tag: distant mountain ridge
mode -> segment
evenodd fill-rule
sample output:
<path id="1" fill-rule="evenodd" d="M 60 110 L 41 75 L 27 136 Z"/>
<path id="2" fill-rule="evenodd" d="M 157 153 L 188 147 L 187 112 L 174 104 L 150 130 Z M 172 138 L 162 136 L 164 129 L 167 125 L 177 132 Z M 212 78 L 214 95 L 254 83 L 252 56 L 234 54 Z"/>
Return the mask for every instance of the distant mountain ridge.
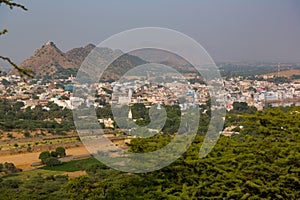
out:
<path id="1" fill-rule="evenodd" d="M 33 70 L 35 74 L 35 78 L 42 79 L 46 79 L 65 78 L 71 75 L 71 74 L 76 75 L 78 70 L 85 59 L 89 54 L 96 46 L 92 44 L 89 44 L 84 47 L 80 47 L 72 49 L 64 53 L 56 46 L 54 42 L 48 42 L 40 48 L 35 51 L 34 55 L 23 61 L 19 66 Z M 118 79 L 123 73 L 132 68 L 138 65 L 146 63 L 147 62 L 143 60 L 134 56 L 128 55 L 125 54 L 110 66 L 110 67 L 103 75 L 104 79 Z M 103 53 L 103 56 L 99 57 L 97 61 L 101 62 L 101 60 L 105 61 L 112 57 L 116 57 L 116 55 L 122 55 L 122 52 L 119 50 L 112 50 L 108 48 L 99 48 L 98 51 L 101 51 L 101 56 Z M 19 74 L 15 69 L 9 71 L 9 74 Z"/>
<path id="2" fill-rule="evenodd" d="M 92 44 L 89 44 L 84 47 L 78 47 L 65 52 L 61 51 L 55 44 L 54 42 L 49 41 L 40 48 L 35 51 L 34 55 L 23 61 L 20 66 L 26 68 L 33 70 L 37 79 L 51 79 L 66 78 L 71 75 L 76 76 L 78 70 L 83 62 L 92 50 L 96 49 L 98 54 L 96 61 L 96 63 L 105 63 L 113 58 L 117 58 L 107 69 L 102 76 L 102 80 L 116 80 L 118 79 L 129 70 L 137 66 L 150 62 L 154 62 L 168 65 L 180 71 L 194 71 L 194 69 L 190 67 L 188 62 L 176 55 L 161 51 L 149 50 L 145 50 L 129 53 L 131 54 L 123 54 L 123 52 L 119 50 L 114 50 L 107 48 L 99 48 Z M 9 74 L 19 74 L 15 69 L 9 71 Z M 85 73 L 93 74 L 93 70 Z"/>
<path id="3" fill-rule="evenodd" d="M 34 55 L 23 61 L 19 66 L 30 69 L 34 71 L 36 77 L 41 77 L 41 78 L 54 76 L 57 72 L 61 72 L 65 69 L 70 69 L 66 71 L 77 71 L 74 69 L 78 69 L 85 58 L 95 46 L 90 44 L 85 47 L 76 48 L 69 51 L 65 53 L 60 50 L 53 42 L 48 42 L 34 52 Z M 16 70 L 12 69 L 8 74 L 17 74 Z"/>
<path id="4" fill-rule="evenodd" d="M 78 66 L 80 66 L 84 60 L 88 55 L 96 46 L 92 44 L 88 44 L 87 46 L 83 47 L 75 48 L 68 51 L 65 54 L 68 59 L 69 60 L 70 60 L 75 64 Z"/>

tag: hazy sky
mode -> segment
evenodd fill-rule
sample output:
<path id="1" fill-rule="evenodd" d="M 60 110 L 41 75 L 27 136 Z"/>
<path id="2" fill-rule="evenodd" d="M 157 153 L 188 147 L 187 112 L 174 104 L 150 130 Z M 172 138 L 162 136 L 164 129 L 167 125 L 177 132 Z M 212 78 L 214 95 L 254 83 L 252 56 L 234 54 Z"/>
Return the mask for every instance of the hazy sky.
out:
<path id="1" fill-rule="evenodd" d="M 0 6 L 0 28 L 9 28 L 9 34 L 0 37 L 0 54 L 9 56 L 18 62 L 33 54 L 34 50 L 40 47 L 49 40 L 54 41 L 60 49 L 64 51 L 91 43 L 97 44 L 108 37 L 122 31 L 133 28 L 149 26 L 156 26 L 174 29 L 184 33 L 198 41 L 216 61 L 279 61 L 300 62 L 300 0 L 146 0 L 80 0 L 31 0 L 29 1 L 19 1 L 28 7 L 29 11 L 25 12 L 19 9 L 11 10 L 5 6 Z"/>

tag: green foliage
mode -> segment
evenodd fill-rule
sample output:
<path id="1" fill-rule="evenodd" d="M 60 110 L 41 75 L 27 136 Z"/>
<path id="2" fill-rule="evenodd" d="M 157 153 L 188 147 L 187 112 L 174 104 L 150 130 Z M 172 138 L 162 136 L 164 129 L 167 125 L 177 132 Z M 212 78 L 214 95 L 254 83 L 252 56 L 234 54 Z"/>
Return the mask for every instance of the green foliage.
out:
<path id="1" fill-rule="evenodd" d="M 60 157 L 65 157 L 66 156 L 66 152 L 64 147 L 57 147 L 56 150 L 57 155 Z"/>
<path id="2" fill-rule="evenodd" d="M 48 199 L 54 200 L 58 199 L 65 200 L 69 199 L 69 196 L 60 188 L 68 181 L 67 177 L 62 175 L 42 177 L 41 175 L 37 175 L 25 181 L 6 179 L 0 183 L 0 199 L 12 199 L 10 200 L 18 199 L 22 200 L 33 199 L 37 199 L 41 200 Z"/>
<path id="3" fill-rule="evenodd" d="M 111 107 L 110 105 L 107 105 L 102 108 L 97 108 L 96 110 L 96 114 L 98 118 L 113 118 L 113 116 L 112 112 Z"/>
<path id="4" fill-rule="evenodd" d="M 48 157 L 50 158 L 46 158 L 44 161 L 44 164 L 46 164 L 46 166 L 52 167 L 58 165 L 62 164 L 61 163 L 57 158 L 53 157 Z"/>
<path id="5" fill-rule="evenodd" d="M 79 200 L 83 199 L 82 200 L 86 199 L 90 196 L 90 192 L 93 186 L 91 180 L 86 176 L 82 176 L 71 180 L 70 180 L 64 188 L 65 191 L 69 194 L 70 194 L 70 199 Z"/>
<path id="6" fill-rule="evenodd" d="M 43 77 L 43 80 L 47 80 L 60 79 L 66 79 L 72 75 L 75 77 L 77 73 L 78 69 L 72 69 L 70 68 L 66 69 L 59 66 L 57 66 L 57 71 L 51 76 L 47 76 L 47 75 Z M 63 86 L 62 88 L 64 88 Z"/>
<path id="7" fill-rule="evenodd" d="M 132 109 L 132 113 L 133 119 L 138 119 L 142 118 L 143 119 L 147 116 L 149 115 L 148 110 L 149 109 L 146 109 L 144 104 L 140 103 L 138 103 L 134 104 L 131 108 Z"/>
<path id="8" fill-rule="evenodd" d="M 98 175 L 104 171 L 104 170 L 109 169 L 107 166 L 99 162 L 100 163 L 95 163 L 87 166 L 85 170 L 86 170 L 86 171 L 91 177 L 96 176 L 100 176 Z"/>
<path id="9" fill-rule="evenodd" d="M 73 172 L 82 170 L 86 170 L 92 165 L 99 165 L 103 168 L 105 168 L 106 167 L 102 164 L 96 159 L 92 157 L 90 158 L 89 158 L 81 160 L 74 160 L 69 162 L 65 162 L 60 165 L 52 167 L 45 166 L 40 169 L 47 170 L 56 171 L 69 172 Z"/>
<path id="10" fill-rule="evenodd" d="M 50 159 L 51 155 L 49 151 L 45 151 L 41 153 L 40 152 L 39 158 L 41 161 L 41 162 L 45 164 L 45 162 L 49 157 Z"/>
<path id="11" fill-rule="evenodd" d="M 52 155 L 50 156 L 55 158 L 58 157 L 58 153 L 55 151 L 51 151 L 50 155 Z"/>
<path id="12" fill-rule="evenodd" d="M 29 145 L 27 148 L 27 152 L 31 152 L 32 150 L 32 149 Z"/>
<path id="13" fill-rule="evenodd" d="M 26 138 L 30 137 L 31 136 L 29 131 L 25 131 L 23 134 Z"/>
<path id="14" fill-rule="evenodd" d="M 275 72 L 277 72 L 277 66 L 257 66 L 251 65 L 253 66 L 242 65 L 224 64 L 220 67 L 220 72 L 222 76 L 223 77 L 227 77 L 232 78 L 230 77 L 239 76 L 246 77 L 253 76 L 270 73 Z M 257 79 L 257 77 L 254 78 Z"/>
<path id="15" fill-rule="evenodd" d="M 20 169 L 16 168 L 16 166 L 12 163 L 5 162 L 4 164 L 0 163 L 0 173 L 3 172 L 6 174 L 13 173 L 21 171 Z"/>
<path id="16" fill-rule="evenodd" d="M 11 189 L 18 189 L 21 182 L 17 180 L 6 180 L 2 182 L 1 185 L 2 188 Z"/>
<path id="17" fill-rule="evenodd" d="M 74 130 L 75 127 L 73 122 L 73 118 L 71 110 L 67 109 L 63 109 L 57 105 L 51 102 L 47 105 L 50 109 L 50 111 L 47 111 L 42 108 L 42 106 L 37 106 L 33 109 L 28 108 L 24 110 L 21 110 L 25 103 L 21 102 L 13 102 L 15 103 L 10 102 L 5 99 L 0 99 L 0 129 L 7 131 L 17 129 L 25 130 L 24 135 L 25 137 L 29 136 L 28 133 L 29 130 L 44 129 L 51 130 L 54 134 L 58 134 L 63 135 L 65 131 Z M 63 118 L 61 125 L 54 121 L 54 118 Z M 48 121 L 49 118 L 53 121 Z"/>
<path id="18" fill-rule="evenodd" d="M 158 135 L 160 136 L 155 136 L 150 138 L 146 138 L 132 139 L 129 145 L 128 143 L 129 148 L 130 146 L 130 151 L 137 153 L 141 153 L 152 152 L 161 148 L 166 145 L 171 141 L 171 137 L 166 135 Z"/>
<path id="19" fill-rule="evenodd" d="M 45 165 L 51 167 L 58 165 L 62 163 L 57 159 L 58 155 L 60 157 L 65 157 L 66 155 L 65 148 L 61 147 L 57 147 L 56 150 L 57 151 L 48 152 L 50 151 L 45 151 L 41 153 L 40 152 L 39 158 L 43 164 L 47 164 Z"/>
<path id="20" fill-rule="evenodd" d="M 230 113 L 226 124 L 231 125 L 242 126 L 238 130 L 240 134 L 229 137 L 221 137 L 210 153 L 205 158 L 199 158 L 199 150 L 204 139 L 203 135 L 198 135 L 188 150 L 174 163 L 160 170 L 148 173 L 140 174 L 123 173 L 106 167 L 94 158 L 90 158 L 79 161 L 73 161 L 52 167 L 43 167 L 43 169 L 52 170 L 71 171 L 86 170 L 88 176 L 83 176 L 61 182 L 59 186 L 55 177 L 46 179 L 42 177 L 31 179 L 27 183 L 9 182 L 5 179 L 0 183 L 0 199 L 5 195 L 13 199 L 21 196 L 26 197 L 30 190 L 32 197 L 27 199 L 39 198 L 55 194 L 55 198 L 60 199 L 179 199 L 300 199 L 300 193 L 300 107 L 293 107 L 289 108 L 273 108 L 263 111 L 257 111 L 253 114 L 249 114 L 246 110 L 236 113 Z M 138 153 L 145 152 L 152 152 L 168 144 L 172 139 L 172 135 L 162 134 L 147 138 L 132 139 L 129 147 L 130 151 Z M 178 110 L 174 108 L 172 114 L 176 118 Z M 199 123 L 207 124 L 207 118 Z"/>
<path id="21" fill-rule="evenodd" d="M 252 114 L 242 114 L 249 111 L 245 108 L 237 114 L 230 114 L 230 124 L 243 125 L 240 129 L 240 134 L 230 137 L 221 137 L 211 153 L 205 158 L 198 158 L 199 150 L 203 140 L 203 136 L 197 136 L 194 142 L 185 154 L 175 162 L 167 167 L 157 171 L 145 174 L 130 174 L 118 172 L 110 169 L 102 169 L 92 165 L 87 171 L 90 177 L 70 181 L 66 190 L 74 199 L 77 195 L 81 199 L 183 199 L 300 199 L 300 193 L 300 150 L 299 146 L 300 138 L 300 107 L 292 108 L 275 108 Z M 132 152 L 150 152 L 160 148 L 168 143 L 173 138 L 166 136 L 137 139 L 133 139 L 129 145 Z M 70 190 L 73 186 L 76 190 Z M 85 192 L 79 192 L 80 188 Z M 85 187 L 80 187 L 81 183 Z"/>
<path id="22" fill-rule="evenodd" d="M 231 113 L 247 113 L 252 114 L 256 112 L 257 110 L 256 108 L 252 106 L 253 107 L 249 107 L 247 103 L 245 102 L 234 102 L 233 105 L 233 111 L 232 109 Z"/>
<path id="23" fill-rule="evenodd" d="M 11 83 L 5 79 L 2 79 L 1 83 L 6 86 L 10 85 Z"/>

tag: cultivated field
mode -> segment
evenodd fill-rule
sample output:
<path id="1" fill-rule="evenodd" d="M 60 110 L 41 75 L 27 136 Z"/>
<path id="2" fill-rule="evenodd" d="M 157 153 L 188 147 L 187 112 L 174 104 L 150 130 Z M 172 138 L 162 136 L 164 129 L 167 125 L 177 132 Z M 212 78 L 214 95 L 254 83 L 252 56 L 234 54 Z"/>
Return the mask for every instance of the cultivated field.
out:
<path id="1" fill-rule="evenodd" d="M 5 175 L 2 177 L 3 179 L 20 180 L 25 181 L 37 176 L 41 175 L 41 176 L 45 177 L 53 175 L 68 175 L 70 179 L 71 178 L 77 177 L 82 175 L 86 175 L 85 169 L 89 166 L 93 164 L 99 164 L 99 161 L 92 157 L 80 160 L 75 160 L 68 162 L 66 162 L 61 165 L 56 166 L 52 167 L 48 167 L 46 166 L 42 167 L 17 173 Z"/>
<path id="2" fill-rule="evenodd" d="M 8 155 L 0 156 L 0 163 L 9 162 L 11 162 L 15 164 L 15 166 L 24 170 L 34 169 L 30 165 L 34 162 L 39 162 L 40 160 L 38 159 L 40 152 L 34 152 L 32 153 L 24 153 L 20 154 Z M 66 149 L 67 156 L 68 155 L 76 155 L 89 154 L 89 153 L 84 146 L 79 146 L 81 147 L 77 147 Z"/>

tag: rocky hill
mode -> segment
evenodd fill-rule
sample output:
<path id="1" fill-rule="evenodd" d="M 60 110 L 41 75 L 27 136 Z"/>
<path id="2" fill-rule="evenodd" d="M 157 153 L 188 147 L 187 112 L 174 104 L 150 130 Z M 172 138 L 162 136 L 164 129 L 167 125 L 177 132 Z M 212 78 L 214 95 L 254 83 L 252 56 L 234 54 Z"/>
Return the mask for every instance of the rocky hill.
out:
<path id="1" fill-rule="evenodd" d="M 80 47 L 72 49 L 66 52 L 62 52 L 53 42 L 48 42 L 35 51 L 34 55 L 25 60 L 21 63 L 21 67 L 27 68 L 33 70 L 37 79 L 52 79 L 65 78 L 71 75 L 76 76 L 78 70 L 85 59 L 93 49 L 97 49 L 97 56 L 96 63 L 105 63 L 112 58 L 118 58 L 107 69 L 102 76 L 102 80 L 116 80 L 126 72 L 134 67 L 150 62 L 160 63 L 168 65 L 182 72 L 194 71 L 192 67 L 190 67 L 188 62 L 178 56 L 167 52 L 148 49 L 136 51 L 129 54 L 124 54 L 119 50 L 114 50 L 107 48 L 97 48 L 94 44 L 89 44 L 84 47 Z M 8 74 L 17 74 L 17 70 L 11 70 Z M 93 74 L 93 70 L 85 73 Z"/>
<path id="2" fill-rule="evenodd" d="M 72 61 L 72 63 L 77 64 L 75 65 L 80 66 L 84 60 L 88 55 L 95 47 L 95 45 L 91 44 L 86 45 L 88 46 L 83 47 L 75 48 L 67 52 L 66 52 L 65 56 L 66 56 L 68 60 Z"/>
<path id="3" fill-rule="evenodd" d="M 71 75 L 71 74 L 76 75 L 77 72 L 81 65 L 84 60 L 88 55 L 95 47 L 92 43 L 84 47 L 75 48 L 70 50 L 65 53 L 60 50 L 53 42 L 48 42 L 40 48 L 35 51 L 34 55 L 23 61 L 20 66 L 26 68 L 33 70 L 35 74 L 35 78 L 42 79 L 46 79 L 65 78 Z M 104 79 L 108 80 L 113 79 L 113 80 L 117 79 L 124 73 L 128 70 L 138 65 L 146 63 L 147 62 L 135 56 L 129 55 L 124 55 L 115 61 L 103 75 Z M 114 51 L 110 49 L 106 48 L 99 48 L 98 51 L 100 51 L 103 56 L 99 57 L 97 61 L 101 62 L 108 58 L 114 57 L 123 53 L 117 50 Z M 8 74 L 16 74 L 19 73 L 15 70 L 11 70 Z"/>

